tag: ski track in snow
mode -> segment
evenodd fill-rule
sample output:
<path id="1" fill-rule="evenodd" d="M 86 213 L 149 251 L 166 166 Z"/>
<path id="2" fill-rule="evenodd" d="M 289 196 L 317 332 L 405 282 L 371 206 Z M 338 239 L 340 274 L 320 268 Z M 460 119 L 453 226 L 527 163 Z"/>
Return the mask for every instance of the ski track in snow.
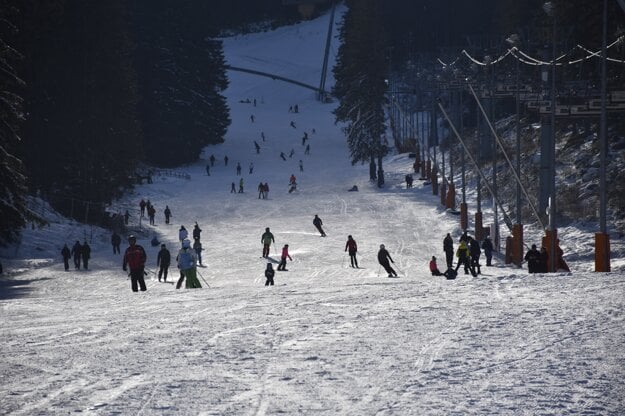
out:
<path id="1" fill-rule="evenodd" d="M 119 255 L 112 255 L 107 232 L 57 220 L 47 230 L 26 232 L 31 245 L 15 248 L 18 253 L 34 253 L 6 264 L 0 292 L 2 351 L 0 405 L 3 414 L 24 415 L 83 413 L 92 415 L 135 414 L 269 415 L 273 414 L 378 415 L 466 414 L 529 415 L 625 415 L 624 273 L 527 275 L 526 271 L 503 265 L 501 255 L 476 278 L 460 273 L 455 282 L 429 276 L 428 261 L 435 254 L 443 265 L 442 239 L 447 232 L 459 238 L 458 217 L 445 213 L 432 191 L 417 180 L 415 190 L 402 189 L 402 179 L 413 163 L 406 155 L 393 155 L 385 161 L 386 188 L 380 190 L 368 182 L 368 166 L 351 166 L 342 134 L 330 114 L 333 105 L 319 105 L 309 92 L 289 85 L 238 73 L 229 73 L 231 84 L 227 93 L 233 121 L 224 144 L 206 148 L 203 161 L 180 168 L 192 178 L 156 177 L 153 184 L 141 186 L 118 204 L 132 208 L 136 227 L 136 206 L 141 197 L 150 198 L 157 209 L 157 224 L 136 229 L 148 254 L 148 292 L 133 294 Z M 297 56 L 323 47 L 328 20 L 321 19 L 273 32 L 225 39 L 226 55 L 254 65 L 280 66 L 283 71 L 311 71 L 308 59 L 297 63 Z M 153 233 L 168 245 L 174 257 L 179 225 L 191 228 L 196 220 L 202 228 L 203 262 L 208 266 L 199 269 L 203 290 L 175 290 L 173 285 L 155 282 L 156 249 L 148 246 Z M 57 254 L 63 243 L 93 235 L 91 270 L 64 272 Z M 275 272 L 275 287 L 264 287 L 266 262 L 278 263 L 283 244 L 288 244 L 293 261 L 287 264 L 288 272 Z M 379 245 L 386 244 L 400 278 L 388 280 L 376 261 Z M 350 268 L 344 242 L 350 233 L 358 243 L 359 269 Z M 260 235 L 269 226 L 276 238 L 268 259 L 261 259 Z M 229 194 L 237 161 L 241 162 L 246 193 Z M 256 187 L 259 181 L 270 183 L 269 200 L 259 200 Z M 328 236 L 320 238 L 311 221 L 319 213 Z M 298 193 L 286 193 L 289 174 L 298 176 Z M 162 224 L 162 210 L 167 203 L 173 211 L 172 225 Z M 302 132 L 309 132 L 312 155 L 303 155 Z M 209 178 L 203 170 L 211 153 L 218 161 Z M 295 157 L 284 162 L 277 156 L 294 148 Z M 288 105 L 299 103 L 300 114 L 287 113 Z M 247 98 L 258 98 L 257 107 L 238 102 Z M 177 281 L 178 271 L 171 267 L 169 281 Z M 261 145 L 261 154 L 254 153 L 253 139 Z M 256 164 L 252 176 L 246 171 L 250 161 Z M 298 160 L 303 159 L 306 171 L 299 173 Z M 360 192 L 345 192 L 356 183 Z M 301 44 L 311 38 L 313 49 Z M 226 167 L 223 155 L 231 157 Z"/>

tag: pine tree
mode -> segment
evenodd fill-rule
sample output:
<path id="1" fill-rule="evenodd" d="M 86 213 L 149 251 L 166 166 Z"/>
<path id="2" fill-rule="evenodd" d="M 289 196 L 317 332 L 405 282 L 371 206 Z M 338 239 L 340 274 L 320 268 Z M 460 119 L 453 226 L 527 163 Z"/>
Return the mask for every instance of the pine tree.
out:
<path id="1" fill-rule="evenodd" d="M 336 64 L 333 70 L 336 82 L 333 92 L 340 102 L 334 113 L 337 122 L 345 123 L 344 131 L 350 152 L 352 164 L 369 162 L 371 166 L 371 180 L 376 180 L 375 165 L 376 158 L 378 165 L 377 178 L 379 187 L 384 183 L 382 159 L 388 152 L 388 147 L 381 141 L 386 127 L 384 121 L 384 107 L 387 102 L 385 95 L 387 89 L 386 78 L 388 70 L 387 51 L 384 31 L 379 18 L 380 4 L 379 0 L 347 0 L 348 10 L 344 15 L 339 35 L 341 41 Z"/>
<path id="2" fill-rule="evenodd" d="M 22 162 L 14 153 L 20 140 L 19 131 L 24 119 L 22 109 L 23 100 L 19 93 L 25 86 L 24 81 L 18 76 L 14 67 L 15 62 L 23 58 L 21 54 L 11 46 L 18 29 L 12 22 L 16 20 L 16 16 L 18 12 L 19 1 L 13 1 L 1 0 L 0 5 L 0 18 L 3 22 L 0 31 L 0 220 L 0 245 L 4 245 L 13 241 L 19 236 L 20 229 L 30 220 L 35 219 L 33 213 L 28 209 L 26 197 L 27 193 L 26 178 Z"/>

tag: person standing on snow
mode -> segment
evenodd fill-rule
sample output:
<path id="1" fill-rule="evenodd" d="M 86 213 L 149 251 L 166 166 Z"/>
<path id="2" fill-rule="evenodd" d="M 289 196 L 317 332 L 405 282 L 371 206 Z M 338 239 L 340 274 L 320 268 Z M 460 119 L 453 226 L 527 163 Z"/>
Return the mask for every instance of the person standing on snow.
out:
<path id="1" fill-rule="evenodd" d="M 265 199 L 264 196 L 264 185 L 261 181 L 258 186 L 258 190 L 259 194 L 258 199 Z"/>
<path id="2" fill-rule="evenodd" d="M 303 161 L 301 160 L 299 160 L 299 166 L 300 172 L 303 172 L 304 171 L 303 166 Z"/>
<path id="3" fill-rule="evenodd" d="M 225 156 L 224 157 L 224 163 L 226 167 L 228 164 L 228 160 L 229 160 L 227 155 Z"/>
<path id="4" fill-rule="evenodd" d="M 287 258 L 292 261 L 293 261 L 291 257 L 288 252 L 288 244 L 285 244 L 282 250 L 281 258 L 281 262 L 279 264 L 277 268 L 278 271 L 288 271 L 288 269 L 286 269 L 287 259 Z"/>
<path id="5" fill-rule="evenodd" d="M 72 256 L 73 254 L 73 259 L 75 267 L 75 269 L 80 269 L 81 256 L 82 250 L 82 246 L 81 246 L 79 241 L 77 240 L 74 245 L 71 251 Z"/>
<path id="6" fill-rule="evenodd" d="M 389 265 L 394 262 L 389 253 L 385 248 L 384 244 L 380 244 L 380 249 L 378 253 L 378 260 L 379 264 L 383 267 L 388 274 L 388 277 L 396 277 L 398 276 L 394 269 Z"/>
<path id="7" fill-rule="evenodd" d="M 81 252 L 82 262 L 85 270 L 89 269 L 88 268 L 88 262 L 90 258 L 90 255 L 91 249 L 86 240 L 85 240 L 82 246 Z"/>
<path id="8" fill-rule="evenodd" d="M 196 288 L 201 288 L 201 284 L 197 278 L 196 262 L 197 262 L 196 256 L 194 251 L 191 247 L 191 242 L 186 238 L 182 243 L 182 247 L 179 252 L 177 257 L 178 263 L 178 268 L 180 269 L 181 275 L 176 285 L 176 289 L 180 289 L 182 283 L 186 278 L 185 286 L 187 289 Z"/>
<path id="9" fill-rule="evenodd" d="M 193 248 L 196 254 L 198 260 L 198 264 L 201 266 L 202 266 L 202 262 L 201 253 L 203 249 L 202 250 L 202 245 L 199 238 L 195 238 L 194 241 Z"/>
<path id="10" fill-rule="evenodd" d="M 272 242 L 275 243 L 275 240 L 273 235 L 270 231 L 270 227 L 267 227 L 265 231 L 261 237 L 261 242 L 263 245 L 262 257 L 265 258 L 269 257 L 270 246 Z"/>
<path id="11" fill-rule="evenodd" d="M 464 265 L 465 274 L 469 274 L 469 269 L 471 268 L 470 261 L 470 253 L 469 248 L 466 243 L 467 238 L 466 237 L 460 241 L 458 248 L 456 252 L 456 256 L 458 260 L 455 270 L 456 274 L 461 265 Z"/>
<path id="12" fill-rule="evenodd" d="M 527 262 L 528 266 L 528 273 L 538 273 L 539 266 L 541 257 L 541 253 L 537 249 L 536 245 L 534 243 L 526 254 L 524 258 Z"/>
<path id="13" fill-rule="evenodd" d="M 489 237 L 487 235 L 486 237 L 482 244 L 482 248 L 484 252 L 486 259 L 486 266 L 491 266 L 492 264 L 492 259 L 493 245 Z"/>
<path id="14" fill-rule="evenodd" d="M 453 240 L 449 232 L 447 235 L 444 239 L 443 242 L 443 247 L 446 257 L 447 269 L 449 269 L 453 267 L 453 257 L 454 253 Z"/>
<path id="15" fill-rule="evenodd" d="M 239 162 L 237 162 L 236 171 L 236 175 L 239 176 L 241 175 L 241 166 Z"/>
<path id="16" fill-rule="evenodd" d="M 238 193 L 244 193 L 244 182 L 243 178 L 240 178 L 239 184 L 239 188 Z"/>
<path id="17" fill-rule="evenodd" d="M 214 166 L 215 161 L 215 157 L 214 154 L 211 154 L 210 158 L 210 162 L 211 166 Z"/>
<path id="18" fill-rule="evenodd" d="M 121 236 L 114 231 L 111 237 L 111 243 L 113 247 L 113 253 L 116 254 L 120 254 Z"/>
<path id="19" fill-rule="evenodd" d="M 274 280 L 273 280 L 275 273 L 274 269 L 273 271 L 272 263 L 267 263 L 267 266 L 265 271 L 265 275 L 266 279 L 265 286 L 272 285 L 274 285 Z"/>
<path id="20" fill-rule="evenodd" d="M 165 222 L 166 224 L 170 224 L 171 211 L 167 204 L 166 207 L 164 211 L 165 218 Z"/>
<path id="21" fill-rule="evenodd" d="M 140 216 L 144 218 L 146 206 L 147 204 L 145 200 L 143 199 L 141 199 L 140 204 L 140 212 L 141 212 Z"/>
<path id="22" fill-rule="evenodd" d="M 359 268 L 358 263 L 356 257 L 357 250 L 357 246 L 356 242 L 350 234 L 346 243 L 345 249 L 348 253 L 350 258 L 352 268 Z"/>
<path id="23" fill-rule="evenodd" d="M 69 260 L 71 256 L 71 252 L 67 244 L 64 244 L 64 246 L 61 251 L 61 254 L 63 258 L 64 265 L 65 271 L 69 271 Z"/>
<path id="24" fill-rule="evenodd" d="M 322 221 L 318 216 L 316 213 L 313 220 L 314 227 L 315 226 L 320 233 L 322 238 L 327 236 L 322 228 Z"/>
<path id="25" fill-rule="evenodd" d="M 133 292 L 137 292 L 138 290 L 145 291 L 147 290 L 144 279 L 144 270 L 146 258 L 147 257 L 145 251 L 141 245 L 136 244 L 136 238 L 133 234 L 128 237 L 129 246 L 126 250 L 123 259 L 122 269 L 125 271 L 130 267 L 131 288 Z"/>
<path id="26" fill-rule="evenodd" d="M 197 222 L 196 221 L 194 228 L 192 232 L 192 235 L 194 240 L 200 240 L 202 230 L 200 228 Z"/>
<path id="27" fill-rule="evenodd" d="M 187 238 L 188 236 L 188 232 L 184 226 L 182 225 L 179 230 L 179 241 L 181 242 Z"/>
<path id="28" fill-rule="evenodd" d="M 475 274 L 481 274 L 481 270 L 479 260 L 481 253 L 480 245 L 478 241 L 471 237 L 468 238 L 469 251 L 471 259 L 471 265 Z"/>
<path id="29" fill-rule="evenodd" d="M 159 267 L 158 276 L 158 281 L 160 282 L 162 277 L 164 278 L 164 282 L 167 282 L 168 270 L 171 260 L 171 255 L 165 244 L 161 244 L 161 248 L 157 256 L 157 267 Z"/>

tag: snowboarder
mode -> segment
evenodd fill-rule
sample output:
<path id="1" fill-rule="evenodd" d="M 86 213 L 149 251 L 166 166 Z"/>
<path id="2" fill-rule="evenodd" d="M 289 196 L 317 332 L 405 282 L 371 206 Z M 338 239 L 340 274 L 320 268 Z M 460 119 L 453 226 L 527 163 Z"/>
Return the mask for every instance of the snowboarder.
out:
<path id="1" fill-rule="evenodd" d="M 118 234 L 114 231 L 111 237 L 111 243 L 113 247 L 113 253 L 116 254 L 120 254 L 120 250 L 121 238 L 119 234 Z"/>
<path id="2" fill-rule="evenodd" d="M 170 224 L 171 211 L 167 204 L 166 207 L 164 211 L 165 218 L 165 222 L 166 224 Z"/>
<path id="3" fill-rule="evenodd" d="M 158 281 L 160 282 L 162 277 L 164 282 L 167 282 L 168 270 L 170 265 L 171 259 L 171 255 L 165 244 L 161 244 L 161 248 L 157 256 L 157 267 L 159 267 L 158 276 Z"/>
<path id="4" fill-rule="evenodd" d="M 139 288 L 142 292 L 147 290 L 144 278 L 144 270 L 146 258 L 146 254 L 145 251 L 141 245 L 136 244 L 136 238 L 133 234 L 128 237 L 129 246 L 126 250 L 123 259 L 122 270 L 127 271 L 130 267 L 131 288 L 133 292 L 138 292 Z"/>
<path id="5" fill-rule="evenodd" d="M 437 267 L 436 258 L 435 256 L 432 256 L 432 258 L 429 264 L 429 266 L 432 276 L 441 276 L 442 274 Z"/>
<path id="6" fill-rule="evenodd" d="M 345 249 L 348 253 L 350 258 L 351 266 L 353 268 L 359 268 L 358 263 L 356 258 L 357 248 L 357 244 L 356 242 L 351 235 L 348 235 L 348 239 L 346 243 Z"/>
<path id="7" fill-rule="evenodd" d="M 182 224 L 179 230 L 179 241 L 181 242 L 188 237 L 188 232 L 184 226 Z"/>
<path id="8" fill-rule="evenodd" d="M 287 271 L 289 270 L 285 268 L 287 263 L 287 258 L 292 261 L 293 261 L 291 257 L 288 252 L 288 244 L 285 244 L 282 250 L 281 257 L 281 261 L 278 266 L 277 269 L 279 271 Z"/>
<path id="9" fill-rule="evenodd" d="M 69 270 L 69 260 L 71 256 L 71 253 L 69 247 L 65 243 L 64 246 L 61 251 L 61 254 L 63 258 L 65 272 Z"/>
<path id="10" fill-rule="evenodd" d="M 186 278 L 185 286 L 187 289 L 196 288 L 201 288 L 201 284 L 197 278 L 197 274 L 196 265 L 197 261 L 195 252 L 191 247 L 190 240 L 186 239 L 182 241 L 182 247 L 179 252 L 177 257 L 178 263 L 178 268 L 180 269 L 181 275 L 176 285 L 176 289 L 180 289 L 182 283 Z"/>
<path id="11" fill-rule="evenodd" d="M 380 244 L 380 249 L 378 253 L 378 261 L 388 274 L 388 277 L 396 277 L 398 276 L 394 269 L 391 267 L 389 262 L 394 263 L 389 253 L 385 248 L 384 244 Z"/>
<path id="12" fill-rule="evenodd" d="M 82 248 L 79 241 L 77 240 L 74 245 L 71 251 L 72 256 L 73 254 L 73 259 L 75 267 L 75 269 L 80 269 L 81 254 Z"/>
<path id="13" fill-rule="evenodd" d="M 321 219 L 319 218 L 317 214 L 315 214 L 313 221 L 314 226 L 315 226 L 320 233 L 321 235 L 321 237 L 326 237 L 326 235 L 322 227 L 323 224 Z"/>
<path id="14" fill-rule="evenodd" d="M 265 271 L 265 275 L 266 279 L 265 286 L 272 285 L 274 285 L 274 280 L 273 280 L 275 273 L 274 269 L 273 271 L 272 263 L 267 263 L 267 266 Z"/>
<path id="15" fill-rule="evenodd" d="M 275 243 L 275 240 L 273 235 L 270 231 L 270 227 L 267 227 L 265 231 L 261 237 L 261 242 L 263 245 L 262 257 L 265 258 L 269 257 L 270 246 L 272 242 Z"/>
<path id="16" fill-rule="evenodd" d="M 200 238 L 195 238 L 194 241 L 193 248 L 196 254 L 198 260 L 198 264 L 201 266 L 202 266 L 202 262 L 201 253 L 203 249 L 202 250 L 202 245 L 199 239 Z"/>
<path id="17" fill-rule="evenodd" d="M 194 240 L 200 240 L 201 236 L 202 229 L 200 229 L 200 228 L 197 222 L 196 222 L 193 229 L 192 234 Z"/>
<path id="18" fill-rule="evenodd" d="M 538 273 L 539 266 L 540 262 L 541 254 L 537 249 L 536 245 L 534 243 L 524 257 L 527 262 L 528 266 L 528 273 Z"/>
<path id="19" fill-rule="evenodd" d="M 454 253 L 453 240 L 449 232 L 447 235 L 444 239 L 443 242 L 443 248 L 446 256 L 446 260 L 447 268 L 449 269 L 453 267 L 453 257 Z"/>
<path id="20" fill-rule="evenodd" d="M 482 243 L 482 248 L 484 252 L 486 259 L 486 266 L 491 266 L 492 264 L 492 256 L 493 246 L 491 241 L 489 237 L 487 235 L 485 239 Z"/>
<path id="21" fill-rule="evenodd" d="M 241 175 L 241 166 L 239 162 L 237 162 L 236 171 L 236 175 L 239 176 Z"/>

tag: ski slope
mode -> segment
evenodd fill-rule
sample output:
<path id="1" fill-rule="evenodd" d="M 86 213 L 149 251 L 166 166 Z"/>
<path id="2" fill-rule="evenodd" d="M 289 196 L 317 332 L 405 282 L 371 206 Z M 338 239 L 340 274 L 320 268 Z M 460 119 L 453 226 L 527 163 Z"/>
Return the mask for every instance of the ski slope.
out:
<path id="1" fill-rule="evenodd" d="M 566 229 L 568 251 L 578 253 L 571 261 L 572 274 L 528 275 L 527 271 L 504 265 L 501 255 L 476 278 L 461 272 L 455 281 L 429 276 L 428 261 L 435 254 L 444 269 L 443 237 L 450 231 L 456 243 L 460 233 L 458 217 L 445 212 L 430 189 L 417 180 L 415 189 L 407 190 L 402 180 L 413 162 L 405 155 L 392 155 L 385 159 L 386 186 L 381 190 L 368 182 L 368 166 L 351 166 L 340 126 L 333 125 L 332 104 L 319 104 L 309 90 L 247 74 L 230 72 L 230 88 L 226 91 L 233 121 L 223 145 L 206 147 L 200 162 L 178 169 L 191 179 L 163 176 L 138 188 L 111 208 L 132 211 L 131 224 L 148 254 L 148 291 L 133 294 L 119 255 L 113 255 L 108 231 L 82 226 L 58 217 L 44 230 L 26 230 L 23 243 L 2 252 L 5 275 L 0 279 L 1 343 L 0 413 L 15 415 L 53 414 L 136 415 L 185 414 L 226 415 L 320 414 L 325 415 L 381 415 L 498 414 L 619 415 L 625 413 L 624 364 L 625 326 L 623 320 L 625 279 L 621 255 L 614 259 L 612 273 L 592 273 L 591 232 Z M 258 69 L 314 84 L 319 80 L 328 16 L 270 32 L 224 39 L 226 58 L 231 65 Z M 179 225 L 191 230 L 196 220 L 202 229 L 204 268 L 199 268 L 203 290 L 179 290 L 154 278 L 157 249 L 149 246 L 154 233 L 175 254 Z M 261 235 L 268 226 L 277 239 L 268 260 L 277 263 L 281 247 L 288 243 L 292 259 L 286 272 L 276 272 L 274 287 L 264 287 Z M 62 245 L 88 236 L 93 251 L 89 271 L 64 271 L 59 253 Z M 375 260 L 379 245 L 386 244 L 400 278 L 388 279 Z M 137 223 L 139 199 L 150 199 L 157 209 L 156 226 Z M 357 241 L 360 269 L 350 268 L 345 246 L 348 234 Z M 327 237 L 321 238 L 311 222 L 316 213 L 322 218 Z M 259 199 L 256 189 L 260 181 L 270 184 L 269 199 Z M 287 191 L 290 174 L 297 176 L 298 190 L 290 195 Z M 173 211 L 172 225 L 165 225 L 163 213 L 166 203 Z M 230 193 L 230 185 L 244 179 L 244 193 Z M 204 169 L 211 154 L 218 158 L 208 177 Z M 307 131 L 311 152 L 305 156 L 301 140 Z M 300 107 L 297 115 L 287 110 L 295 103 Z M 176 268 L 171 268 L 170 281 L 178 278 Z M 241 163 L 242 175 L 236 176 L 236 163 Z M 346 192 L 355 184 L 360 192 Z M 253 141 L 262 147 L 257 155 Z"/>

